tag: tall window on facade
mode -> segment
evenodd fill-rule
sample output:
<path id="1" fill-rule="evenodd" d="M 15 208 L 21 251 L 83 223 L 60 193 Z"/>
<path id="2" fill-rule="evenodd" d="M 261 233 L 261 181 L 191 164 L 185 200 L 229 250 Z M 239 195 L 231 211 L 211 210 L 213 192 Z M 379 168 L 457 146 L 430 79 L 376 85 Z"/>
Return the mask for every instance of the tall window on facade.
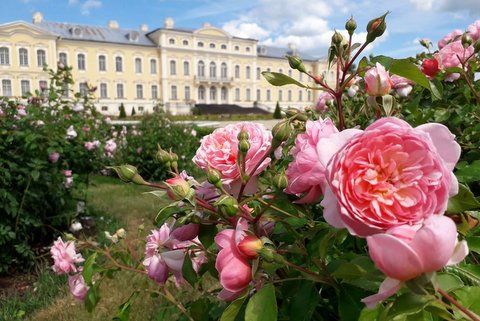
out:
<path id="1" fill-rule="evenodd" d="M 238 101 L 240 100 L 240 90 L 241 89 L 237 88 L 235 90 L 235 100 Z"/>
<path id="2" fill-rule="evenodd" d="M 288 90 L 288 101 L 292 101 L 292 91 L 290 90 Z"/>
<path id="3" fill-rule="evenodd" d="M 188 61 L 184 61 L 183 68 L 184 66 L 184 76 L 189 76 L 189 63 Z"/>
<path id="4" fill-rule="evenodd" d="M 267 89 L 266 94 L 266 99 L 267 101 L 271 101 L 271 93 L 270 89 Z"/>
<path id="5" fill-rule="evenodd" d="M 116 57 L 115 60 L 115 68 L 116 72 L 123 72 L 123 61 L 122 57 Z"/>
<path id="6" fill-rule="evenodd" d="M 69 97 L 69 87 L 68 83 L 64 82 L 62 85 L 62 96 L 65 97 Z"/>
<path id="7" fill-rule="evenodd" d="M 169 99 L 173 100 L 177 100 L 177 86 L 173 85 L 171 87 L 171 98 Z"/>
<path id="8" fill-rule="evenodd" d="M 221 66 L 221 78 L 223 79 L 227 79 L 228 75 L 227 77 L 227 65 L 226 63 L 222 63 Z"/>
<path id="9" fill-rule="evenodd" d="M 212 86 L 210 89 L 210 99 L 211 101 L 215 101 L 216 99 L 216 88 Z"/>
<path id="10" fill-rule="evenodd" d="M 298 99 L 299 101 L 303 101 L 303 91 L 301 90 L 299 90 L 298 95 L 299 98 Z"/>
<path id="11" fill-rule="evenodd" d="M 24 48 L 20 48 L 19 51 L 19 62 L 20 66 L 28 66 L 28 50 Z"/>
<path id="12" fill-rule="evenodd" d="M 12 96 L 12 87 L 11 80 L 7 79 L 3 79 L 2 82 L 2 95 L 8 97 Z"/>
<path id="13" fill-rule="evenodd" d="M 43 68 L 46 63 L 46 51 L 42 49 L 38 49 L 40 50 L 37 50 L 37 66 Z"/>
<path id="14" fill-rule="evenodd" d="M 0 47 L 0 65 L 9 65 L 10 63 L 9 49 L 6 47 Z"/>
<path id="15" fill-rule="evenodd" d="M 137 84 L 136 87 L 136 95 L 137 99 L 143 99 L 143 85 L 141 84 Z"/>
<path id="16" fill-rule="evenodd" d="M 279 90 L 278 93 L 278 100 L 281 101 L 283 100 L 283 94 L 282 90 Z"/>
<path id="17" fill-rule="evenodd" d="M 198 77 L 202 78 L 205 77 L 205 66 L 203 61 L 199 61 L 198 64 Z"/>
<path id="18" fill-rule="evenodd" d="M 154 59 L 150 59 L 150 73 L 152 74 L 156 74 L 157 72 L 157 61 Z"/>
<path id="19" fill-rule="evenodd" d="M 216 66 L 215 62 L 211 62 L 210 65 L 210 78 L 216 78 Z"/>
<path id="20" fill-rule="evenodd" d="M 77 66 L 78 70 L 84 70 L 86 69 L 85 62 L 85 55 L 83 54 L 78 54 L 77 57 Z"/>
<path id="21" fill-rule="evenodd" d="M 189 86 L 185 86 L 184 91 L 184 99 L 186 100 L 190 100 L 191 95 L 190 94 L 190 88 Z"/>
<path id="22" fill-rule="evenodd" d="M 176 61 L 172 60 L 170 62 L 170 75 L 176 75 Z"/>
<path id="23" fill-rule="evenodd" d="M 256 94 L 256 101 L 261 101 L 261 90 L 259 89 L 257 89 Z"/>
<path id="24" fill-rule="evenodd" d="M 307 95 L 308 101 L 311 101 L 312 99 L 311 95 L 311 91 L 307 91 Z"/>
<path id="25" fill-rule="evenodd" d="M 141 58 L 135 58 L 135 72 L 138 73 L 142 73 L 142 62 Z"/>
<path id="26" fill-rule="evenodd" d="M 99 71 L 106 71 L 106 56 L 102 55 L 101 55 L 97 57 L 99 58 L 98 59 Z"/>
<path id="27" fill-rule="evenodd" d="M 59 62 L 63 64 L 65 67 L 67 64 L 67 54 L 65 53 L 60 53 L 59 56 Z"/>
<path id="28" fill-rule="evenodd" d="M 40 80 L 39 83 L 39 87 L 40 91 L 42 94 L 47 93 L 49 88 L 48 87 L 48 82 L 45 80 Z"/>
<path id="29" fill-rule="evenodd" d="M 246 78 L 249 79 L 250 79 L 251 75 L 251 70 L 250 66 L 246 66 Z"/>
<path id="30" fill-rule="evenodd" d="M 226 102 L 228 99 L 228 92 L 226 87 L 222 87 L 221 90 L 221 98 L 222 102 Z"/>
<path id="31" fill-rule="evenodd" d="M 235 78 L 240 78 L 240 67 L 241 66 L 237 65 L 235 67 Z"/>
<path id="32" fill-rule="evenodd" d="M 261 69 L 258 67 L 257 66 L 256 73 L 256 78 L 257 80 L 261 80 Z"/>
<path id="33" fill-rule="evenodd" d="M 246 99 L 247 101 L 251 101 L 251 89 L 247 88 L 246 91 Z"/>
<path id="34" fill-rule="evenodd" d="M 22 96 L 26 96 L 30 91 L 30 81 L 28 80 L 21 80 L 21 94 Z"/>
<path id="35" fill-rule="evenodd" d="M 100 98 L 103 98 L 104 99 L 108 97 L 107 88 L 107 84 L 105 83 L 101 83 L 100 86 Z"/>
<path id="36" fill-rule="evenodd" d="M 201 85 L 198 89 L 198 100 L 200 101 L 204 101 L 205 99 L 205 88 L 202 86 Z"/>
<path id="37" fill-rule="evenodd" d="M 122 84 L 117 84 L 117 98 L 124 98 L 124 85 Z"/>
<path id="38" fill-rule="evenodd" d="M 151 95 L 152 99 L 158 99 L 158 86 L 156 85 L 152 85 L 151 88 Z"/>
<path id="39" fill-rule="evenodd" d="M 86 96 L 88 92 L 88 87 L 86 82 L 83 82 L 79 83 L 79 92 L 81 96 Z"/>

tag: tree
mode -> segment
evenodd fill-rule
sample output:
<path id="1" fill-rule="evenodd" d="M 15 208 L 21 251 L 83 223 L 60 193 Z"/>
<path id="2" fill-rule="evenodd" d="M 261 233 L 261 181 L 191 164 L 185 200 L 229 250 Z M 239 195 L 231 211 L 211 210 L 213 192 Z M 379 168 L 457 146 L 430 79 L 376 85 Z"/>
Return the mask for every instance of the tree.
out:
<path id="1" fill-rule="evenodd" d="M 282 118 L 280 106 L 278 101 L 277 101 L 275 109 L 273 115 L 274 119 L 280 119 Z"/>
<path id="2" fill-rule="evenodd" d="M 119 113 L 119 118 L 126 118 L 126 113 L 125 108 L 123 103 L 122 102 L 119 108 L 120 114 Z"/>
<path id="3" fill-rule="evenodd" d="M 131 116 L 135 116 L 136 114 L 135 107 L 132 107 Z"/>

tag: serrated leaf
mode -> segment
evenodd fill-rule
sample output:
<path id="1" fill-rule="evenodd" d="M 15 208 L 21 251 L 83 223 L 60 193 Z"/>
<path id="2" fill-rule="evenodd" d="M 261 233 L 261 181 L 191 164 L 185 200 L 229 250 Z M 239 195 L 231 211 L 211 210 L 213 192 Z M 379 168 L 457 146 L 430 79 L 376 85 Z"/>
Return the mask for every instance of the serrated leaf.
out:
<path id="1" fill-rule="evenodd" d="M 433 299 L 431 296 L 418 295 L 413 293 L 405 293 L 396 299 L 393 304 L 391 308 L 388 312 L 388 317 L 392 319 L 397 317 L 410 315 L 415 314 L 423 310 Z"/>
<path id="2" fill-rule="evenodd" d="M 230 304 L 224 311 L 220 319 L 220 321 L 234 321 L 236 318 L 241 308 L 247 297 L 248 296 L 244 296 L 242 297 L 237 299 Z"/>
<path id="3" fill-rule="evenodd" d="M 470 183 L 478 181 L 480 181 L 480 160 L 476 160 L 469 164 L 466 162 L 461 162 L 457 164 L 456 168 L 455 175 L 459 181 L 459 182 L 466 183 Z"/>
<path id="4" fill-rule="evenodd" d="M 458 194 L 450 198 L 448 202 L 447 211 L 450 213 L 461 213 L 465 211 L 480 208 L 480 203 L 475 197 L 468 187 L 463 184 L 459 184 L 459 190 Z"/>
<path id="5" fill-rule="evenodd" d="M 275 86 L 294 85 L 296 85 L 303 88 L 307 88 L 308 87 L 304 85 L 298 81 L 288 76 L 281 73 L 275 72 L 262 72 L 262 74 L 267 81 L 271 84 Z"/>
<path id="6" fill-rule="evenodd" d="M 394 74 L 401 76 L 410 80 L 421 86 L 430 90 L 430 84 L 428 79 L 420 70 L 417 66 L 408 59 L 395 59 L 391 64 L 389 71 Z"/>
<path id="7" fill-rule="evenodd" d="M 175 214 L 181 213 L 185 211 L 185 209 L 183 208 L 178 207 L 178 202 L 175 202 L 161 209 L 156 216 L 154 220 L 157 225 L 163 225 L 166 220 L 170 217 Z"/>
<path id="8" fill-rule="evenodd" d="M 463 282 L 459 277 L 455 275 L 450 273 L 443 272 L 441 273 L 437 273 L 437 278 L 436 280 L 440 288 L 447 292 L 453 291 L 464 286 Z"/>
<path id="9" fill-rule="evenodd" d="M 247 305 L 245 315 L 245 321 L 276 321 L 278 313 L 275 292 L 275 287 L 271 284 L 267 284 L 259 291 L 251 297 Z"/>
<path id="10" fill-rule="evenodd" d="M 480 286 L 480 266 L 478 265 L 462 264 L 457 264 L 459 265 L 446 266 L 444 269 L 448 272 L 452 273 L 460 277 L 464 282 L 469 284 L 471 285 L 475 285 Z"/>

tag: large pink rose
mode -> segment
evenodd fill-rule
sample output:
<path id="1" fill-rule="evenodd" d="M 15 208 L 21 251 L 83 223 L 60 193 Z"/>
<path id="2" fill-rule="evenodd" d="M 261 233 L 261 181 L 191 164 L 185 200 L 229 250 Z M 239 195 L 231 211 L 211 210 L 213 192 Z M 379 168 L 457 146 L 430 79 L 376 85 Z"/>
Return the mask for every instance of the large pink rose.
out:
<path id="1" fill-rule="evenodd" d="M 270 159 L 268 157 L 262 161 L 263 157 L 269 152 L 272 138 L 272 134 L 263 127 L 263 125 L 249 122 L 241 122 L 235 124 L 227 125 L 226 127 L 217 129 L 211 134 L 203 137 L 201 144 L 192 161 L 201 168 L 207 171 L 209 167 L 218 170 L 221 175 L 223 183 L 228 185 L 240 178 L 240 172 L 237 165 L 238 145 L 238 141 L 237 136 L 243 128 L 248 134 L 250 147 L 246 155 L 246 171 L 249 175 L 260 161 L 260 166 L 256 169 L 252 176 L 257 175 L 269 165 Z"/>
<path id="2" fill-rule="evenodd" d="M 365 74 L 364 80 L 365 82 L 365 90 L 369 96 L 381 96 L 389 94 L 392 87 L 392 82 L 389 75 L 388 70 L 387 72 L 382 64 L 376 63 L 376 67 L 370 68 Z"/>
<path id="3" fill-rule="evenodd" d="M 467 29 L 468 33 L 473 40 L 474 42 L 480 39 L 480 20 L 476 20 L 475 22 L 470 25 Z"/>
<path id="4" fill-rule="evenodd" d="M 367 240 L 370 256 L 378 268 L 388 277 L 381 286 L 379 293 L 361 300 L 372 308 L 378 302 L 394 294 L 400 287 L 402 282 L 415 278 L 426 272 L 433 272 L 441 269 L 446 265 L 456 264 L 463 260 L 468 253 L 468 247 L 465 241 L 458 242 L 456 225 L 449 217 L 436 215 L 430 217 L 424 221 L 423 225 L 405 225 L 392 228 L 385 233 L 368 236 Z"/>
<path id="5" fill-rule="evenodd" d="M 220 250 L 217 256 L 215 266 L 219 274 L 220 282 L 223 287 L 222 291 L 219 294 L 219 298 L 224 300 L 231 301 L 240 296 L 247 287 L 252 278 L 252 271 L 246 256 L 238 249 L 238 245 L 243 239 L 246 236 L 244 231 L 248 228 L 247 223 L 244 219 L 239 219 L 235 230 L 233 229 L 226 229 L 218 233 L 215 237 L 215 242 Z"/>
<path id="6" fill-rule="evenodd" d="M 54 265 L 52 267 L 53 271 L 59 274 L 67 273 L 65 274 L 75 273 L 78 271 L 75 264 L 80 263 L 84 261 L 84 259 L 80 253 L 76 253 L 75 245 L 73 241 L 64 242 L 60 237 L 54 243 L 52 247 L 50 248 L 50 252 L 54 261 Z"/>
<path id="7" fill-rule="evenodd" d="M 329 159 L 319 158 L 318 153 L 322 153 L 322 151 L 317 151 L 317 145 L 321 138 L 326 138 L 339 132 L 331 120 L 327 117 L 325 120 L 307 121 L 305 133 L 297 135 L 294 146 L 292 150 L 292 154 L 294 158 L 287 168 L 286 175 L 288 179 L 288 186 L 284 191 L 291 194 L 304 195 L 297 203 L 309 203 L 314 202 L 322 195 L 326 182 L 326 167 Z"/>
<path id="8" fill-rule="evenodd" d="M 435 53 L 435 57 L 439 62 L 440 68 L 443 69 L 454 67 L 462 67 L 462 63 L 466 62 L 473 53 L 475 49 L 471 46 L 464 48 L 460 41 L 456 41 L 445 45 L 436 55 Z M 444 79 L 447 81 L 454 81 L 460 77 L 460 73 L 451 73 Z"/>
<path id="9" fill-rule="evenodd" d="M 318 112 L 323 113 L 328 110 L 327 104 L 328 104 L 334 100 L 336 98 L 330 93 L 325 91 L 321 91 L 319 94 L 316 105 L 315 107 Z"/>
<path id="10" fill-rule="evenodd" d="M 84 301 L 89 288 L 86 284 L 84 279 L 81 273 L 68 277 L 68 281 L 69 289 L 72 294 L 76 299 L 80 301 Z"/>
<path id="11" fill-rule="evenodd" d="M 438 42 L 438 48 L 441 49 L 447 45 L 448 44 L 455 41 L 459 40 L 462 35 L 463 35 L 463 31 L 459 29 L 456 29 L 445 36 L 440 40 Z"/>
<path id="12" fill-rule="evenodd" d="M 407 97 L 410 92 L 411 92 L 413 88 L 412 86 L 414 83 L 408 79 L 405 78 L 397 75 L 392 75 L 391 77 L 392 85 L 392 89 L 394 89 L 400 97 Z"/>
<path id="13" fill-rule="evenodd" d="M 441 215 L 446 210 L 448 199 L 458 192 L 458 183 L 452 171 L 460 155 L 460 146 L 455 142 L 453 134 L 443 125 L 434 123 L 426 124 L 413 128 L 405 121 L 392 117 L 387 117 L 376 121 L 362 133 L 358 134 L 333 157 L 327 169 L 327 178 L 328 184 L 323 202 L 325 219 L 332 225 L 339 228 L 346 227 L 351 234 L 363 237 L 384 232 L 391 228 L 406 224 L 412 225 L 421 223 L 431 215 Z"/>

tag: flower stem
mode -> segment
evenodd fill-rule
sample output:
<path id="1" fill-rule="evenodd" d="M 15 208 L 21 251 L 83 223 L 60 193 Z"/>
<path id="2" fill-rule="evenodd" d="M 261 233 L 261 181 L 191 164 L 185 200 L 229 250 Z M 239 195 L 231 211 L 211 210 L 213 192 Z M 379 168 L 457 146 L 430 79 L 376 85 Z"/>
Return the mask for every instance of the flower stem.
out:
<path id="1" fill-rule="evenodd" d="M 480 318 L 475 314 L 460 303 L 447 293 L 447 292 L 440 288 L 436 289 L 443 297 L 454 305 L 462 312 L 467 316 L 473 321 L 480 321 Z"/>

